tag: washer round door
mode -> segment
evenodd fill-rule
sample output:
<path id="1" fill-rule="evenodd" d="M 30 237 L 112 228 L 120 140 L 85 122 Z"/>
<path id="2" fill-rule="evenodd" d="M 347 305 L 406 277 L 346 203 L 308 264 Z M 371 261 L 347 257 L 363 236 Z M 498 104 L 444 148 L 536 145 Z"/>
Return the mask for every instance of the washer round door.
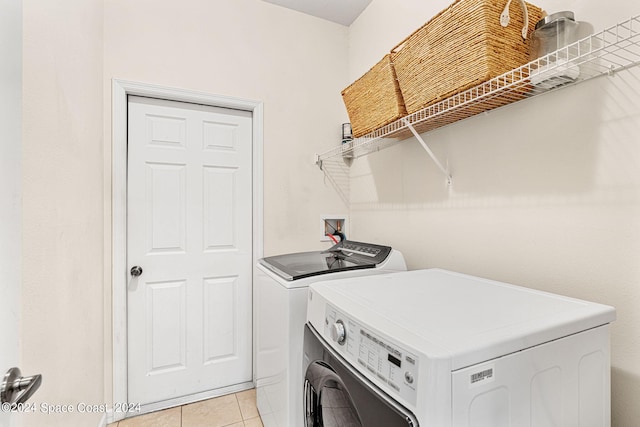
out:
<path id="1" fill-rule="evenodd" d="M 341 379 L 331 367 L 322 361 L 315 361 L 308 367 L 305 380 L 305 409 L 306 427 L 364 427 L 349 392 Z"/>
<path id="2" fill-rule="evenodd" d="M 418 423 L 412 414 L 398 404 L 361 374 L 355 370 L 339 355 L 322 343 L 321 338 L 306 325 L 305 330 L 305 354 L 311 361 L 306 370 L 304 384 L 304 409 L 305 427 L 417 427 Z"/>

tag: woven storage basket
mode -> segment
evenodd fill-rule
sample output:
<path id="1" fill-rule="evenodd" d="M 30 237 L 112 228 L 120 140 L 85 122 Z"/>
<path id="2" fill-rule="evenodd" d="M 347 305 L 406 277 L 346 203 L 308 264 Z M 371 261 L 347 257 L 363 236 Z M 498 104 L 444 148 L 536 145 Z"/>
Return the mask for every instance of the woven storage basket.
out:
<path id="1" fill-rule="evenodd" d="M 368 72 L 342 91 L 342 95 L 350 120 L 354 137 L 360 137 L 405 115 L 406 111 L 390 55 L 386 54 L 384 58 L 371 68 Z"/>
<path id="2" fill-rule="evenodd" d="M 520 3 L 512 0 L 509 11 L 511 19 L 507 28 L 500 25 L 500 16 L 508 0 L 457 0 L 408 37 L 392 51 L 392 58 L 408 114 L 412 113 L 457 93 L 468 89 L 529 62 L 529 51 L 530 35 L 539 19 L 543 16 L 543 10 L 530 4 L 526 4 L 529 16 L 528 37 L 524 41 L 521 33 L 524 22 L 524 18 Z"/>

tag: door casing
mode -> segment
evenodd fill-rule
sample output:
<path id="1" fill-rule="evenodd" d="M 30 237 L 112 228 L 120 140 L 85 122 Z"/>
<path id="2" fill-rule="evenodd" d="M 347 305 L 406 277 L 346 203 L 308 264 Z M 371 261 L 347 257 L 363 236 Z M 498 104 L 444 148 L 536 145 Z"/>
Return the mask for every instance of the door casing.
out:
<path id="1" fill-rule="evenodd" d="M 252 139 L 253 161 L 253 233 L 253 266 L 263 254 L 263 102 L 209 94 L 207 93 L 164 87 L 143 83 L 112 79 L 112 159 L 111 180 L 112 188 L 111 211 L 112 215 L 111 244 L 112 322 L 113 370 L 113 402 L 123 403 L 128 402 L 127 389 L 127 260 L 126 251 L 127 237 L 126 233 L 127 219 L 127 96 L 132 95 L 248 111 L 252 113 L 253 128 Z M 107 422 L 117 421 L 125 417 L 124 412 L 108 413 Z M 193 400 L 186 397 L 184 401 L 177 399 L 174 403 L 178 405 Z M 148 410 L 157 409 L 148 406 Z M 236 390 L 224 390 L 231 392 Z"/>
<path id="2" fill-rule="evenodd" d="M 0 54 L 3 59 L 0 69 L 0 135 L 0 231 L 0 298 L 2 305 L 0 312 L 0 376 L 4 377 L 9 368 L 20 366 L 20 319 L 22 308 L 21 301 L 22 219 L 22 55 L 23 38 L 22 11 L 22 1 L 0 1 Z M 0 426 L 14 426 L 19 415 L 0 410 Z"/>

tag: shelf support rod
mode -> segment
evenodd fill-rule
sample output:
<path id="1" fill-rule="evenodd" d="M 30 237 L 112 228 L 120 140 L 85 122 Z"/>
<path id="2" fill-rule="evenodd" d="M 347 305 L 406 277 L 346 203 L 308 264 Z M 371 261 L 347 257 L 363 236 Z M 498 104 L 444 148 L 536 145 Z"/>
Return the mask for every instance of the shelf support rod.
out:
<path id="1" fill-rule="evenodd" d="M 445 175 L 448 185 L 451 185 L 452 181 L 452 177 L 448 171 L 440 162 L 432 151 L 423 139 L 418 133 L 409 121 L 404 117 L 402 120 L 430 157 L 443 174 Z"/>

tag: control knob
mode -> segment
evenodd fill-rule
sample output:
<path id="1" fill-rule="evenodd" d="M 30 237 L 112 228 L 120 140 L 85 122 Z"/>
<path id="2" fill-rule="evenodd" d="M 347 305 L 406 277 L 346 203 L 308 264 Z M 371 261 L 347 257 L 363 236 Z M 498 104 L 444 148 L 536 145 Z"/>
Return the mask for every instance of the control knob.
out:
<path id="1" fill-rule="evenodd" d="M 342 320 L 337 320 L 330 329 L 330 334 L 332 339 L 340 345 L 344 345 L 346 338 L 346 330 L 344 324 Z"/>
<path id="2" fill-rule="evenodd" d="M 408 371 L 404 373 L 405 381 L 409 384 L 413 384 L 414 380 L 413 376 L 411 372 Z"/>

